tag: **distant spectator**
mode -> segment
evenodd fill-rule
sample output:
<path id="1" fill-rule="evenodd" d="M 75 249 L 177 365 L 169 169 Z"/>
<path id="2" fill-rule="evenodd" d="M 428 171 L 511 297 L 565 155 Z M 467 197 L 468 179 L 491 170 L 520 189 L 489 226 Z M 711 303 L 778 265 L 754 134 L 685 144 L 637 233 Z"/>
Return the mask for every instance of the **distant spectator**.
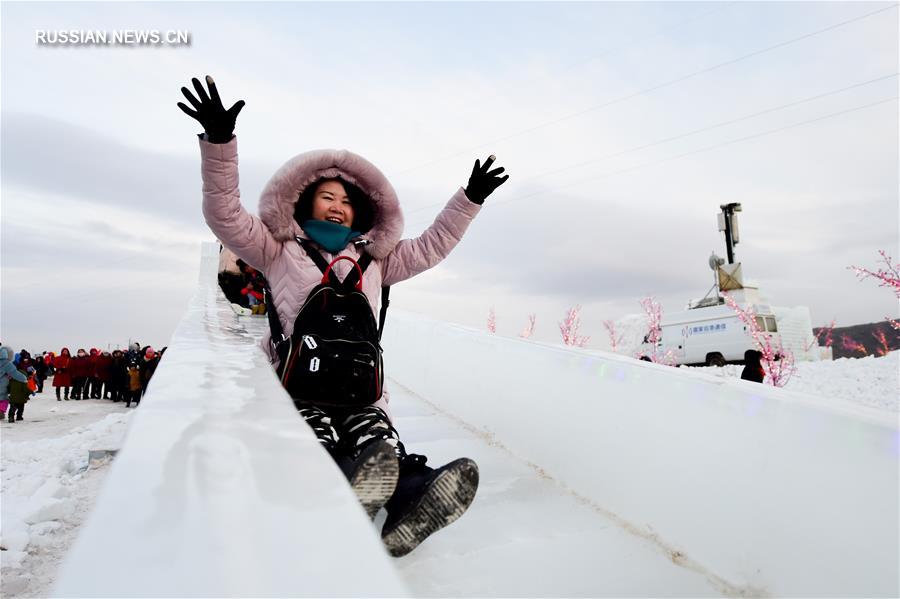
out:
<path id="1" fill-rule="evenodd" d="M 241 295 L 241 290 L 245 285 L 243 274 L 237 258 L 234 253 L 220 245 L 218 276 L 218 282 L 225 296 L 230 303 L 237 304 L 243 307 L 247 307 L 246 298 Z"/>
<path id="2" fill-rule="evenodd" d="M 124 353 L 119 349 L 112 351 L 112 361 L 110 367 L 110 379 L 109 386 L 111 393 L 111 397 L 114 402 L 124 401 L 128 392 L 127 365 L 128 363 Z"/>
<path id="3" fill-rule="evenodd" d="M 98 399 L 100 396 L 100 386 L 96 371 L 97 365 L 97 359 L 101 352 L 96 348 L 91 348 L 89 351 L 88 361 L 90 365 L 86 378 L 84 394 L 83 395 L 85 399 L 91 398 Z"/>
<path id="4" fill-rule="evenodd" d="M 55 373 L 55 369 L 53 365 L 53 360 L 56 355 L 54 352 L 44 352 L 44 361 L 47 366 L 47 378 L 52 377 Z"/>
<path id="5" fill-rule="evenodd" d="M 256 289 L 261 290 L 265 288 L 266 284 L 266 280 L 262 273 L 241 260 L 236 260 L 239 266 L 245 283 L 253 283 Z"/>
<path id="6" fill-rule="evenodd" d="M 44 383 L 49 374 L 50 367 L 43 355 L 39 355 L 34 358 L 35 379 L 37 386 L 37 392 L 42 394 Z"/>
<path id="7" fill-rule="evenodd" d="M 73 383 L 72 396 L 74 400 L 88 399 L 89 397 L 86 391 L 86 386 L 87 380 L 92 368 L 87 352 L 83 349 L 79 349 L 76 356 L 72 360 L 70 367 Z"/>
<path id="8" fill-rule="evenodd" d="M 129 363 L 127 367 L 128 387 L 128 391 L 126 397 L 126 407 L 130 407 L 131 403 L 135 402 L 136 405 L 140 403 L 142 389 L 140 365 L 135 361 Z"/>
<path id="9" fill-rule="evenodd" d="M 264 294 L 259 290 L 255 289 L 253 282 L 248 282 L 246 287 L 240 293 L 246 297 L 247 303 L 253 314 L 265 314 Z"/>
<path id="10" fill-rule="evenodd" d="M 241 260 L 237 260 L 237 263 L 240 267 L 243 279 L 243 288 L 240 293 L 247 299 L 240 305 L 250 308 L 254 314 L 265 314 L 265 301 L 263 293 L 267 285 L 266 280 L 262 273 L 258 271 Z M 253 309 L 253 306 L 262 306 L 259 308 Z M 256 302 L 252 303 L 255 298 Z"/>
<path id="11" fill-rule="evenodd" d="M 4 347 L 0 347 L 0 418 L 5 417 L 8 409 L 11 417 L 13 414 L 13 408 L 11 407 L 9 394 L 10 390 L 10 382 L 14 380 L 20 383 L 27 383 L 27 376 L 19 371 L 15 366 L 10 358 L 10 353 L 8 349 Z"/>
<path id="12" fill-rule="evenodd" d="M 30 380 L 28 374 L 24 368 L 20 366 L 17 372 L 26 380 L 22 381 L 19 377 L 13 377 L 9 382 L 9 403 L 8 422 L 12 423 L 23 420 L 24 410 L 25 404 L 30 397 L 32 390 L 29 385 Z"/>
<path id="13" fill-rule="evenodd" d="M 142 357 L 142 354 L 140 344 L 137 342 L 133 342 L 125 354 L 127 362 L 139 362 Z"/>
<path id="14" fill-rule="evenodd" d="M 756 350 L 749 349 L 745 351 L 744 359 L 745 365 L 741 375 L 741 379 L 752 381 L 759 383 L 763 382 L 766 374 L 761 363 L 762 353 Z"/>
<path id="15" fill-rule="evenodd" d="M 16 354 L 16 358 L 14 361 L 16 367 L 24 370 L 27 372 L 28 368 L 33 366 L 32 358 L 30 352 L 22 348 L 19 353 Z"/>
<path id="16" fill-rule="evenodd" d="M 97 381 L 97 398 L 109 399 L 110 391 L 111 371 L 113 359 L 109 351 L 103 351 L 96 357 L 96 367 L 95 369 Z"/>
<path id="17" fill-rule="evenodd" d="M 72 377 L 71 366 L 72 360 L 68 347 L 63 347 L 59 355 L 54 357 L 52 363 L 55 373 L 53 379 L 53 385 L 56 389 L 56 396 L 58 401 L 61 401 L 60 396 L 60 388 L 64 388 L 65 392 L 65 400 L 68 402 L 73 379 Z"/>
<path id="18" fill-rule="evenodd" d="M 147 347 L 144 357 L 140 365 L 140 371 L 142 387 L 141 391 L 141 395 L 145 394 L 148 384 L 156 369 L 160 358 L 152 347 Z"/>

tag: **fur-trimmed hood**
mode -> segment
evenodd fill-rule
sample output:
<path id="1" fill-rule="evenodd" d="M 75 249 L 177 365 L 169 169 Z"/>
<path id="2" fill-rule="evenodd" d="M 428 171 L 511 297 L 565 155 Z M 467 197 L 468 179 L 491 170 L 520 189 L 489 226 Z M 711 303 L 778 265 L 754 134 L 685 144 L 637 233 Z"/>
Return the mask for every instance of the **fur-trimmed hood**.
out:
<path id="1" fill-rule="evenodd" d="M 403 232 L 403 217 L 395 190 L 379 169 L 362 157 L 346 150 L 326 150 L 310 151 L 300 154 L 286 162 L 268 181 L 260 197 L 259 210 L 260 218 L 278 241 L 289 241 L 297 235 L 305 236 L 300 226 L 294 219 L 295 206 L 301 193 L 311 184 L 321 179 L 339 177 L 359 187 L 371 201 L 374 213 L 373 226 L 362 238 L 372 241 L 365 250 L 377 259 L 383 259 L 391 252 L 400 240 Z"/>

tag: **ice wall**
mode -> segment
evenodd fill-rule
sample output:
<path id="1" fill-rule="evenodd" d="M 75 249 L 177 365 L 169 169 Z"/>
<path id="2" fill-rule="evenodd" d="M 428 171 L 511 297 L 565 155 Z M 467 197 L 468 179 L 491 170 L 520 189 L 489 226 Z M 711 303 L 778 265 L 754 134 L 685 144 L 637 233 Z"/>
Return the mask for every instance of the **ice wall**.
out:
<path id="1" fill-rule="evenodd" d="M 389 313 L 384 336 L 385 366 L 390 376 L 447 412 L 481 430 L 595 504 L 628 521 L 682 555 L 750 595 L 801 596 L 898 596 L 898 456 L 900 445 L 896 418 L 851 404 L 840 406 L 812 397 L 744 381 L 725 379 L 638 361 L 613 354 L 572 349 L 494 336 L 488 333 L 395 311 Z"/>
<path id="2" fill-rule="evenodd" d="M 96 505 L 65 562 L 54 595 L 66 597 L 403 596 L 408 594 L 374 529 L 336 466 L 298 415 L 255 342 L 268 327 L 265 318 L 237 318 L 216 286 L 217 245 L 205 244 L 199 290 L 176 331 L 130 427 L 122 450 L 116 457 Z"/>

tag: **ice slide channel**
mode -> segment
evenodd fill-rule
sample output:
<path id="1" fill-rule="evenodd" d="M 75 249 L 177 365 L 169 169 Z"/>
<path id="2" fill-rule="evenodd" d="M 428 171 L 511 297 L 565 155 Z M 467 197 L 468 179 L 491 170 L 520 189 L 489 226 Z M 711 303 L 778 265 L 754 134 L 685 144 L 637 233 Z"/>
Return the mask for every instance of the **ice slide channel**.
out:
<path id="1" fill-rule="evenodd" d="M 478 460 L 483 478 L 478 497 L 467 515 L 402 560 L 390 560 L 338 472 L 297 419 L 254 342 L 267 326 L 264 319 L 235 318 L 215 284 L 216 247 L 204 246 L 199 289 L 135 418 L 94 510 L 66 562 L 55 594 L 63 596 L 430 596 L 898 596 L 898 423 L 881 413 L 739 381 L 727 381 L 605 354 L 503 338 L 393 310 L 384 338 L 395 422 L 409 445 L 437 462 L 463 454 Z"/>

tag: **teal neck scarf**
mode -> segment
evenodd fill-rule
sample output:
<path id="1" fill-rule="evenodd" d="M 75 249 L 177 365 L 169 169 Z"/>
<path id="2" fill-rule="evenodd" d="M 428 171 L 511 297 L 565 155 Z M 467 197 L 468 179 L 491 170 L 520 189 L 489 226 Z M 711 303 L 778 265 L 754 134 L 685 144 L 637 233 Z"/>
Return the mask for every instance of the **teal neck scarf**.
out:
<path id="1" fill-rule="evenodd" d="M 311 239 L 320 245 L 330 253 L 336 254 L 345 248 L 350 241 L 363 234 L 348 227 L 333 222 L 310 219 L 302 223 L 301 227 Z"/>

